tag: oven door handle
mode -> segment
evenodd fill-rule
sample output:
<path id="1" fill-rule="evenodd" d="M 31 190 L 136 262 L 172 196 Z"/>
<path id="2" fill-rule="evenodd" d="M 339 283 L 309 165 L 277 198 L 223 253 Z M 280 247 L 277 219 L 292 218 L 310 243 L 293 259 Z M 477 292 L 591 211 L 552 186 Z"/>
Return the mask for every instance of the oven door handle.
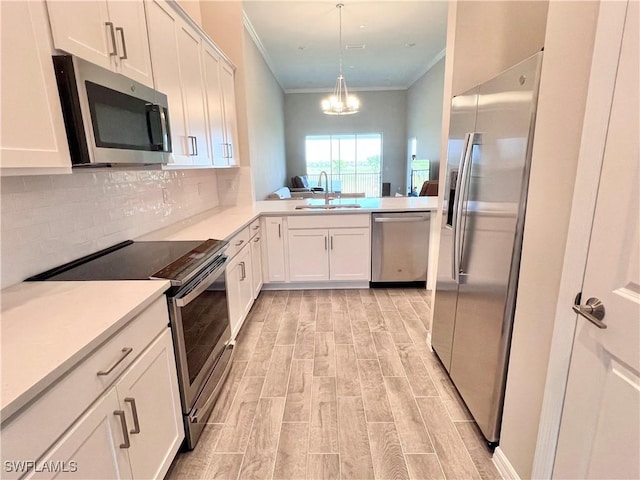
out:
<path id="1" fill-rule="evenodd" d="M 202 280 L 199 284 L 187 294 L 183 297 L 178 298 L 174 298 L 176 306 L 181 308 L 186 306 L 190 303 L 209 287 L 219 278 L 220 274 L 224 274 L 221 270 L 226 264 L 229 259 L 225 259 L 224 263 L 218 268 L 209 275 Z"/>

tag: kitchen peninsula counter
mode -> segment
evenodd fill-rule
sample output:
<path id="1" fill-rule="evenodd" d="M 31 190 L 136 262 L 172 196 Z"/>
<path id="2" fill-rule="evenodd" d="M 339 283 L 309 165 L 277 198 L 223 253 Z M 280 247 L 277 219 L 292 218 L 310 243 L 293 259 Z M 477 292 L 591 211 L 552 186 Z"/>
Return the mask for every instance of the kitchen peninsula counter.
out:
<path id="1" fill-rule="evenodd" d="M 382 212 L 433 211 L 437 210 L 437 197 L 384 197 L 382 198 L 348 198 L 334 199 L 330 203 L 334 205 L 347 204 L 358 204 L 361 208 L 309 209 L 296 209 L 296 207 L 307 205 L 320 205 L 324 203 L 324 199 L 273 200 L 256 202 L 251 204 L 227 207 L 217 207 L 176 223 L 137 238 L 138 241 L 155 240 L 201 240 L 209 238 L 229 239 L 255 219 L 262 216 L 323 215 L 346 215 Z"/>

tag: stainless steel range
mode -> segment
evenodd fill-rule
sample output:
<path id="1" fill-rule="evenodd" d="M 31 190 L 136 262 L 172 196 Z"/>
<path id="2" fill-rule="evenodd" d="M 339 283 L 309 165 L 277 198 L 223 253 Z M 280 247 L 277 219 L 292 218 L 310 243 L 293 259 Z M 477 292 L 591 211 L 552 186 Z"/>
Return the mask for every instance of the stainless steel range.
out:
<path id="1" fill-rule="evenodd" d="M 128 280 L 166 279 L 171 281 L 171 288 L 166 292 L 176 355 L 186 435 L 186 445 L 190 450 L 194 447 L 214 406 L 215 401 L 228 374 L 232 361 L 235 343 L 231 338 L 225 280 L 225 269 L 229 258 L 224 254 L 229 243 L 211 239 L 204 241 L 171 241 L 139 242 L 127 241 L 32 277 L 30 281 Z"/>

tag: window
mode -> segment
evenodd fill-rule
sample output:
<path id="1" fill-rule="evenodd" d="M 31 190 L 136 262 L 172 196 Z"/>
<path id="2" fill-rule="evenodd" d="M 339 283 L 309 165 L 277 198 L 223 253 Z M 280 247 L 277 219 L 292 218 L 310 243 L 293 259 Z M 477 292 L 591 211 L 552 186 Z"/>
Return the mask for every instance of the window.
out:
<path id="1" fill-rule="evenodd" d="M 382 149 L 382 134 L 348 134 L 339 135 L 306 136 L 305 143 L 307 174 L 310 178 L 310 182 L 315 186 L 321 170 L 326 172 L 330 183 L 330 190 L 336 192 L 347 192 L 351 193 L 364 192 L 367 197 L 381 197 Z"/>

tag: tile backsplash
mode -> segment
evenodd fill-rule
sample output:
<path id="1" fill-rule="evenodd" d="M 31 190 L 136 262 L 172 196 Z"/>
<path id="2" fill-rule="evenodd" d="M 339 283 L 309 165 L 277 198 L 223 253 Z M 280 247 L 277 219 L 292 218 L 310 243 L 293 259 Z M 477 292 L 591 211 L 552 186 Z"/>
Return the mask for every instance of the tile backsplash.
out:
<path id="1" fill-rule="evenodd" d="M 242 188 L 241 174 L 226 174 L 225 181 L 219 182 L 217 170 L 177 170 L 173 171 L 100 169 L 96 170 L 76 170 L 70 175 L 2 177 L 0 185 L 1 231 L 1 284 L 2 288 L 19 282 L 32 275 L 125 240 L 131 239 L 219 205 L 233 204 L 233 193 Z"/>

